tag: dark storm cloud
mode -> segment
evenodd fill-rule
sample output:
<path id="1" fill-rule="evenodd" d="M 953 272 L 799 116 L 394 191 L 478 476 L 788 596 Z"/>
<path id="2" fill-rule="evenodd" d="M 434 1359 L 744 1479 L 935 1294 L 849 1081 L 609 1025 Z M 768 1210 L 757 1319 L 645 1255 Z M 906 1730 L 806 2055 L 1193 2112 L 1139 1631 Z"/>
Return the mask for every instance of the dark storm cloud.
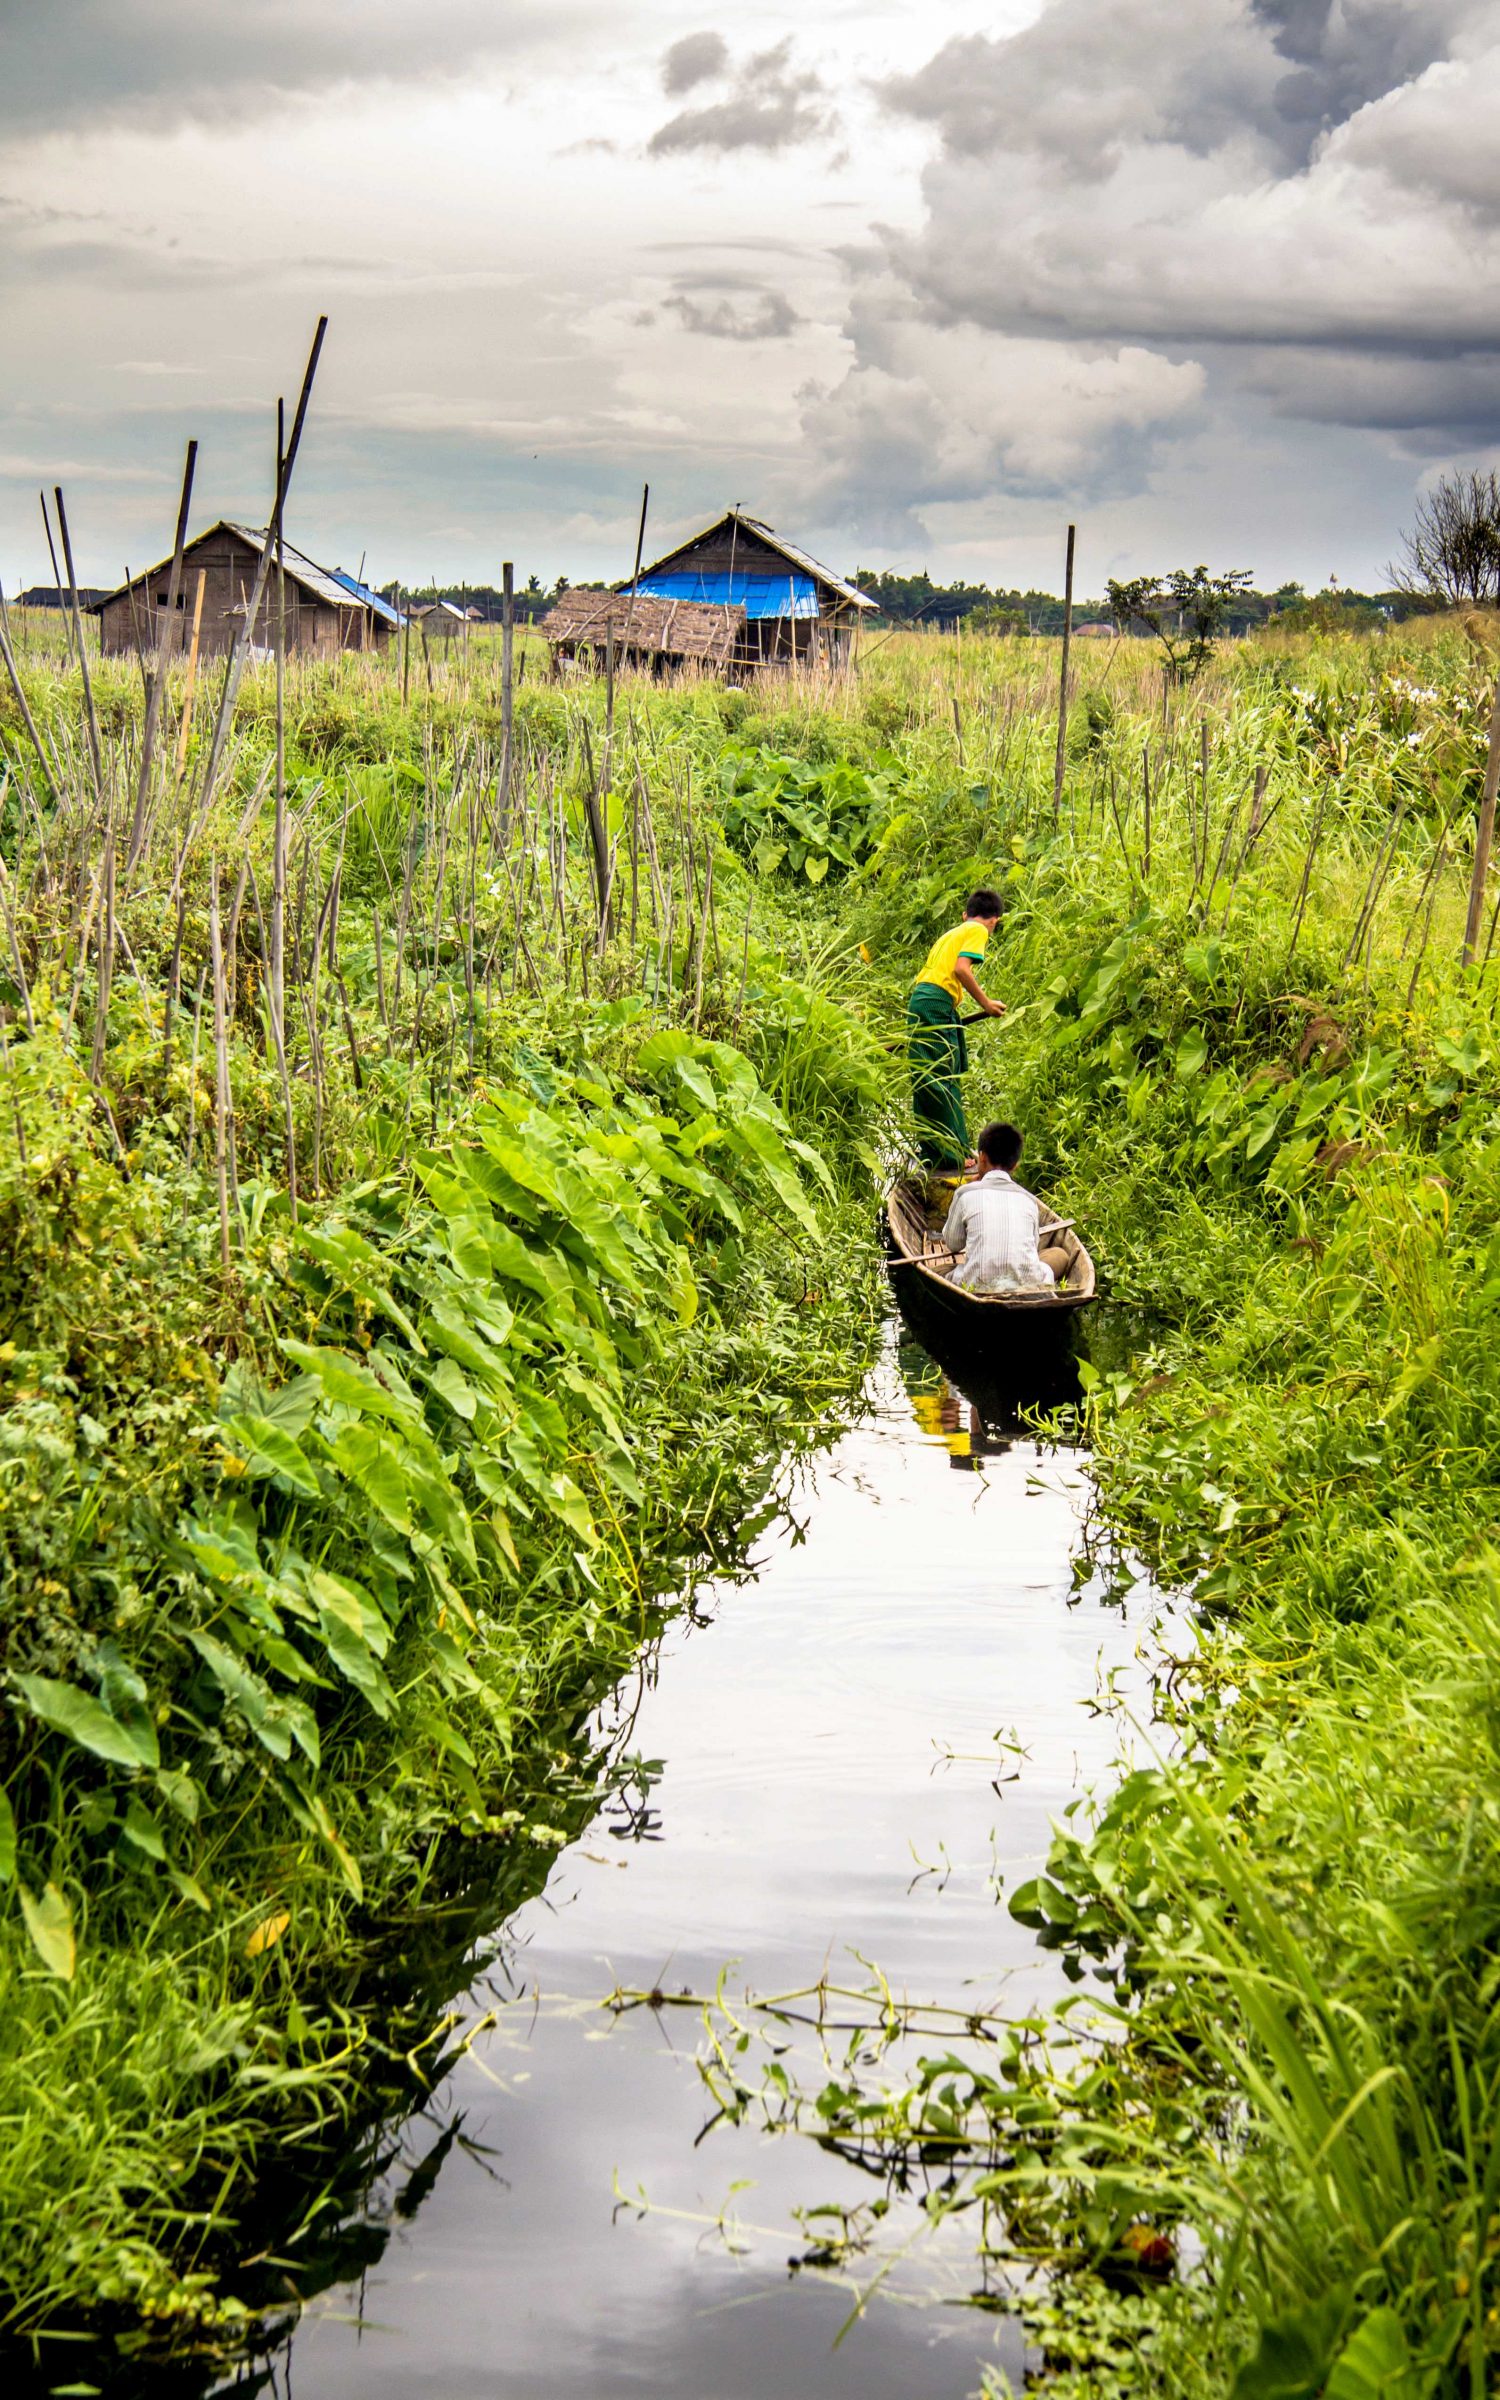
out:
<path id="1" fill-rule="evenodd" d="M 682 282 L 663 304 L 689 332 L 713 338 L 741 342 L 786 339 L 804 322 L 785 293 L 744 277 L 725 275 L 693 284 Z"/>
<path id="2" fill-rule="evenodd" d="M 1254 354 L 1257 388 L 1282 391 L 1289 411 L 1391 426 L 1409 392 L 1413 425 L 1445 422 L 1437 391 L 1444 360 L 1500 353 L 1493 294 L 1500 265 L 1500 159 L 1490 135 L 1500 91 L 1500 7 L 1487 0 L 1199 0 L 1190 16 L 1166 0 L 1055 0 L 1031 28 L 1011 38 L 947 43 L 919 73 L 886 86 L 887 105 L 934 126 L 942 146 L 925 180 L 927 221 L 915 236 L 889 236 L 878 272 L 894 272 L 915 315 L 1003 335 L 1147 343 L 1173 358 L 1214 346 L 1220 371 L 1233 374 L 1232 347 Z M 1298 354 L 1296 373 L 1267 378 L 1264 359 L 1282 345 Z M 1370 361 L 1368 412 L 1351 360 Z M 1422 365 L 1403 380 L 1389 366 L 1401 357 Z M 1472 391 L 1455 416 L 1473 422 Z"/>
<path id="3" fill-rule="evenodd" d="M 804 407 L 808 449 L 829 459 L 839 505 L 875 518 L 895 494 L 904 510 L 1056 492 L 1078 499 L 1143 491 L 1168 458 L 1227 422 L 1281 420 L 1294 447 L 1341 428 L 1370 434 L 1422 464 L 1500 440 L 1500 151 L 1490 132 L 1500 111 L 1500 0 L 1192 0 L 1050 0 L 1020 33 L 947 40 L 920 69 L 879 87 L 891 112 L 932 129 L 936 150 L 923 178 L 924 221 L 847 257 L 853 284 L 848 374 Z"/>
<path id="4" fill-rule="evenodd" d="M 732 66 L 725 49 L 723 63 L 692 81 L 708 80 L 708 74 L 727 85 L 724 98 L 680 112 L 657 130 L 648 146 L 653 155 L 695 151 L 726 153 L 750 149 L 772 151 L 824 135 L 833 125 L 825 88 L 817 73 L 795 65 L 789 39 Z"/>
<path id="5" fill-rule="evenodd" d="M 661 70 L 662 87 L 669 97 L 679 96 L 704 81 L 726 74 L 729 68 L 729 51 L 724 38 L 716 32 L 704 31 L 683 37 L 671 45 L 663 56 Z"/>
<path id="6" fill-rule="evenodd" d="M 203 6 L 201 0 L 66 0 L 49 8 L 32 0 L 10 0 L 3 10 L 5 70 L 0 89 L 0 125 L 13 135 L 112 119 L 171 124 L 186 118 L 243 117 L 287 97 L 391 76 L 434 77 L 456 74 L 487 55 L 505 59 L 566 38 L 569 29 L 599 13 L 585 5 L 552 5 L 543 13 L 521 0 L 442 0 L 422 9 L 400 0 L 233 0 L 231 5 Z"/>
<path id="7" fill-rule="evenodd" d="M 1055 0 L 1030 27 L 1012 36 L 963 35 L 946 43 L 920 71 L 884 82 L 882 96 L 894 111 L 933 124 L 951 152 L 983 156 L 1001 147 L 1049 153 L 1077 173 L 1096 177 L 1112 170 L 1132 140 L 1168 140 L 1199 156 L 1249 135 L 1283 168 L 1305 163 L 1320 136 L 1368 103 L 1411 82 L 1469 26 L 1494 18 L 1493 0 L 1263 0 L 1195 0 L 1192 13 L 1150 0 Z"/>
<path id="8" fill-rule="evenodd" d="M 1395 0 L 1342 6 L 1332 0 L 1251 0 L 1252 14 L 1270 31 L 1277 54 L 1287 62 L 1287 70 L 1272 87 L 1273 116 L 1266 129 L 1278 133 L 1289 156 L 1306 157 L 1319 136 L 1366 104 L 1410 81 L 1443 53 L 1453 29 L 1472 9 L 1444 7 L 1441 0 L 1421 0 L 1418 6 Z"/>

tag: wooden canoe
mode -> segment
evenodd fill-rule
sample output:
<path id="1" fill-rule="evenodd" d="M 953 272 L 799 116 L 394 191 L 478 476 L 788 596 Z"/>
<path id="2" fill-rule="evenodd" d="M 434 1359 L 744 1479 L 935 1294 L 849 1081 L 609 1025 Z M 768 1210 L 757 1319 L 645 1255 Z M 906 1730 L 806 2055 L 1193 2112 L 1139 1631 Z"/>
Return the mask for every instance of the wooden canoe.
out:
<path id="1" fill-rule="evenodd" d="M 1004 1294 L 969 1291 L 951 1281 L 953 1257 L 930 1222 L 924 1181 L 903 1178 L 891 1186 L 885 1205 L 885 1224 L 893 1269 L 899 1277 L 906 1270 L 929 1302 L 940 1305 L 942 1315 L 957 1329 L 981 1336 L 987 1331 L 998 1331 L 1002 1319 L 1044 1320 L 1066 1315 L 1087 1305 L 1096 1295 L 1095 1269 L 1089 1253 L 1070 1225 L 1058 1236 L 1070 1260 L 1064 1283 L 1053 1289 Z M 1066 1225 L 1057 1213 L 1039 1201 L 1041 1240 L 1045 1247 L 1049 1229 Z"/>

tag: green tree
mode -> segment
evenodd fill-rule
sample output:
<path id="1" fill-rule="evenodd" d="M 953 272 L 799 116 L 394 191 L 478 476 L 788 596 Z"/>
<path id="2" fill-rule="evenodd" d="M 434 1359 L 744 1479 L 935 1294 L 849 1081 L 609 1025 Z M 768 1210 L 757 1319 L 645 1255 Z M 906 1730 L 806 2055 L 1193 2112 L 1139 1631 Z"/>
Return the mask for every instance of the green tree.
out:
<path id="1" fill-rule="evenodd" d="M 1121 582 L 1111 579 L 1106 586 L 1111 617 L 1122 632 L 1139 623 L 1162 645 L 1173 682 L 1191 683 L 1211 659 L 1216 641 L 1224 633 L 1230 604 L 1252 586 L 1251 570 L 1231 570 L 1214 575 L 1202 564 L 1191 570 L 1177 569 L 1164 576 L 1148 575 Z"/>

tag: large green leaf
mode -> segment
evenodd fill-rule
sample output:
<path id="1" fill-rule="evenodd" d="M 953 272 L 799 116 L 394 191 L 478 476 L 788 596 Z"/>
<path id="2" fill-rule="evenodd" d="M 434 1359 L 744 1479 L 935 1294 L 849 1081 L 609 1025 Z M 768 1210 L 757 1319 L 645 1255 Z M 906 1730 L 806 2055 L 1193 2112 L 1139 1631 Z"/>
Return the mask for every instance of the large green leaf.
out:
<path id="1" fill-rule="evenodd" d="M 251 1471 L 278 1476 L 304 1497 L 318 1498 L 319 1487 L 315 1473 L 294 1435 L 265 1416 L 243 1415 L 226 1420 L 223 1432 L 244 1451 Z"/>
<path id="2" fill-rule="evenodd" d="M 1349 2291 L 1336 2290 L 1304 2308 L 1263 2325 L 1255 2353 L 1241 2365 L 1232 2388 L 1231 2400 L 1318 2400 L 1324 2390 L 1331 2362 L 1350 2311 Z"/>
<path id="3" fill-rule="evenodd" d="M 398 1419 L 415 1413 L 414 1404 L 382 1383 L 370 1369 L 341 1350 L 328 1346 L 315 1346 L 288 1337 L 280 1343 L 284 1352 L 317 1379 L 329 1400 L 358 1411 Z"/>
<path id="4" fill-rule="evenodd" d="M 211 1635 L 194 1632 L 188 1638 L 228 1698 L 238 1706 L 255 1735 L 271 1755 L 281 1761 L 289 1759 L 294 1731 L 285 1706 L 278 1703 L 268 1687 L 241 1659 Z"/>
<path id="5" fill-rule="evenodd" d="M 364 1423 L 349 1423 L 341 1426 L 329 1447 L 334 1465 L 353 1482 L 385 1519 L 399 1532 L 411 1533 L 413 1520 L 402 1452 L 393 1438 Z"/>
<path id="6" fill-rule="evenodd" d="M 1419 2373 L 1414 2365 L 1402 2320 L 1394 2309 L 1382 2306 L 1371 2313 L 1349 2338 L 1335 2362 L 1324 2389 L 1323 2400 L 1425 2400 L 1437 2381 L 1435 2374 Z"/>
<path id="7" fill-rule="evenodd" d="M 123 1725 L 96 1700 L 68 1683 L 37 1675 L 20 1675 L 14 1679 L 37 1717 L 81 1748 L 115 1765 L 154 1768 L 159 1764 L 159 1747 L 150 1717 Z"/>
<path id="8" fill-rule="evenodd" d="M 72 1912 L 66 1897 L 56 1884 L 49 1882 L 40 1896 L 34 1896 L 23 1882 L 17 1887 L 24 1920 L 33 1946 L 49 1973 L 63 1981 L 72 1982 L 76 1964 L 76 1942 Z"/>

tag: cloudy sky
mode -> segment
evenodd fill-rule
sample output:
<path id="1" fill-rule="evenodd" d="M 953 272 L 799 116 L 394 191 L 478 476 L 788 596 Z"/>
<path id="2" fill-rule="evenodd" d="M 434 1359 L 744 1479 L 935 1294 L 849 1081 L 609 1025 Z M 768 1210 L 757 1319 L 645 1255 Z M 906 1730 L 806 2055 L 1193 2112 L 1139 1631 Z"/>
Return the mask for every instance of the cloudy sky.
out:
<path id="1" fill-rule="evenodd" d="M 1500 0 L 782 0 L 721 16 L 698 0 L 0 0 L 0 408 L 0 573 L 7 588 L 49 577 L 37 488 L 65 484 L 83 579 L 109 582 L 165 550 L 186 438 L 201 441 L 196 521 L 266 512 L 278 392 L 293 396 L 317 313 L 331 321 L 288 527 L 313 554 L 376 574 L 496 580 L 503 556 L 547 579 L 628 573 L 642 480 L 652 483 L 649 553 L 738 499 L 845 569 L 867 563 L 1056 588 L 1065 520 L 1079 519 L 1081 581 L 1193 562 L 1251 567 L 1259 580 L 1379 582 L 1418 487 L 1445 465 L 1500 459 Z"/>

